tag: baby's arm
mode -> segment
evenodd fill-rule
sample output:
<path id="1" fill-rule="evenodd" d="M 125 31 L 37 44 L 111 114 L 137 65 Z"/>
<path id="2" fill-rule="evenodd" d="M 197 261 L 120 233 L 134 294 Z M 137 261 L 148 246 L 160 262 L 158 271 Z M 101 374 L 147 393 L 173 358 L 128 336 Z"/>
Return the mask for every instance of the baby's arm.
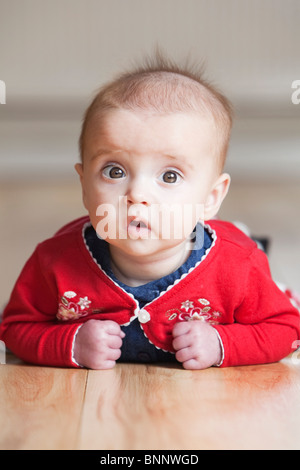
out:
<path id="1" fill-rule="evenodd" d="M 52 274 L 46 275 L 46 268 L 41 265 L 37 249 L 25 265 L 13 290 L 10 301 L 4 311 L 3 320 L 0 326 L 0 337 L 11 351 L 26 362 L 42 365 L 69 367 L 84 366 L 92 368 L 107 368 L 112 367 L 120 356 L 120 350 L 122 339 L 125 335 L 118 324 L 112 321 L 89 320 L 84 323 L 57 321 L 56 314 L 58 308 L 55 282 L 51 282 Z"/>
<path id="2" fill-rule="evenodd" d="M 117 358 L 123 334 L 118 325 L 113 322 L 98 321 L 90 320 L 83 324 L 79 321 L 62 321 L 57 319 L 56 314 L 58 310 L 58 296 L 55 278 L 52 273 L 47 271 L 47 263 L 39 254 L 38 248 L 26 263 L 14 287 L 10 300 L 3 313 L 3 320 L 0 325 L 0 338 L 9 350 L 26 362 L 42 365 L 47 365 L 61 367 L 79 367 L 79 365 L 93 366 L 91 355 L 94 355 L 95 367 L 100 365 L 106 367 Z M 100 356 L 104 362 L 100 364 Z M 106 352 L 111 349 L 110 354 Z M 76 355 L 74 361 L 74 351 Z M 112 329 L 111 324 L 115 325 Z"/>
<path id="3" fill-rule="evenodd" d="M 222 350 L 217 331 L 209 324 L 205 322 L 194 320 L 196 321 L 179 322 L 174 326 L 173 333 L 173 347 L 176 352 L 176 359 L 183 364 L 184 369 L 203 369 L 220 363 L 222 358 Z"/>
<path id="4" fill-rule="evenodd" d="M 80 327 L 75 339 L 74 350 L 74 359 L 79 365 L 94 369 L 108 369 L 114 367 L 116 361 L 121 355 L 122 338 L 126 335 L 115 321 L 105 320 L 103 321 L 90 319 Z"/>
<path id="5" fill-rule="evenodd" d="M 234 309 L 232 317 L 228 323 L 212 324 L 198 321 L 182 322 L 175 324 L 173 331 L 174 340 L 172 345 L 176 351 L 176 358 L 183 363 L 183 367 L 201 369 L 214 365 L 219 365 L 223 367 L 276 362 L 282 359 L 292 352 L 294 342 L 300 338 L 300 318 L 298 310 L 293 306 L 286 294 L 279 289 L 272 279 L 267 259 L 261 250 L 257 249 L 249 259 L 250 267 L 245 278 L 241 277 L 244 296 Z M 217 360 L 216 353 L 219 347 L 222 352 Z"/>

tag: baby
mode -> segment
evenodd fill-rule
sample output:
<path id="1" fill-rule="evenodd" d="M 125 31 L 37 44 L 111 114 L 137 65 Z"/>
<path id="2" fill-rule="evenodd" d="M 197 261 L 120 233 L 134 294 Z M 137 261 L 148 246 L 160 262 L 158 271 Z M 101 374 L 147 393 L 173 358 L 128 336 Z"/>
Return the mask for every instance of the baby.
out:
<path id="1" fill-rule="evenodd" d="M 105 369 L 112 368 L 117 360 L 127 362 L 177 362 L 187 369 L 201 369 L 213 366 L 220 367 L 278 361 L 290 353 L 300 334 L 299 312 L 272 280 L 266 256 L 255 243 L 232 224 L 214 219 L 229 189 L 230 177 L 223 170 L 231 131 L 232 117 L 230 102 L 196 73 L 159 58 L 154 62 L 122 75 L 101 89 L 85 113 L 80 140 L 81 162 L 75 166 L 81 182 L 84 205 L 89 215 L 67 224 L 53 237 L 38 245 L 17 281 L 3 316 L 0 334 L 7 347 L 25 361 L 43 365 Z"/>

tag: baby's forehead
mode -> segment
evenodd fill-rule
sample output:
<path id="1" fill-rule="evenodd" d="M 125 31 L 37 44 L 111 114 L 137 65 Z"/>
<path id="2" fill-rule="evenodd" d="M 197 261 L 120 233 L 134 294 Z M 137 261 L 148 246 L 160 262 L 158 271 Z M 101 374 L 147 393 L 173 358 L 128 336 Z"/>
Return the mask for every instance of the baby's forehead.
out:
<path id="1" fill-rule="evenodd" d="M 108 111 L 88 133 L 88 137 L 86 141 L 86 155 L 93 159 L 95 155 L 105 158 L 109 155 L 113 155 L 113 158 L 128 158 L 134 156 L 145 163 L 148 156 L 148 160 L 167 158 L 176 162 L 187 162 L 191 159 L 200 162 L 206 155 L 210 158 L 214 155 L 215 139 L 215 130 L 212 124 L 195 113 L 170 113 L 166 114 L 149 112 L 138 110 L 130 111 L 122 109 Z"/>
<path id="2" fill-rule="evenodd" d="M 197 121 L 208 125 L 211 127 L 215 127 L 215 121 L 213 113 L 205 106 L 192 108 L 185 106 L 179 106 L 178 102 L 176 107 L 169 106 L 161 107 L 154 107 L 151 102 L 150 104 L 144 103 L 144 107 L 138 106 L 129 106 L 125 104 L 121 106 L 95 109 L 93 114 L 91 114 L 89 119 L 86 123 L 86 130 L 89 134 L 89 130 L 103 132 L 115 123 L 122 124 L 122 122 L 126 123 L 135 119 L 137 120 L 147 120 L 152 122 L 160 122 L 171 121 L 182 117 L 183 124 L 187 118 L 190 122 Z"/>
<path id="3" fill-rule="evenodd" d="M 215 132 L 215 123 L 211 115 L 208 115 L 199 111 L 177 111 L 159 112 L 155 111 L 151 108 L 147 109 L 128 109 L 125 107 L 115 109 L 103 110 L 99 113 L 95 113 L 94 117 L 90 120 L 86 130 L 86 142 L 88 143 L 89 138 L 97 138 L 97 140 L 105 139 L 110 136 L 118 136 L 118 131 L 124 126 L 128 129 L 136 128 L 141 132 L 148 132 L 150 128 L 156 129 L 157 133 L 161 135 L 162 129 L 174 129 L 174 140 L 176 143 L 176 131 L 183 133 L 191 128 L 200 130 L 205 128 L 207 133 L 211 135 Z M 139 124 L 144 122 L 144 127 Z"/>

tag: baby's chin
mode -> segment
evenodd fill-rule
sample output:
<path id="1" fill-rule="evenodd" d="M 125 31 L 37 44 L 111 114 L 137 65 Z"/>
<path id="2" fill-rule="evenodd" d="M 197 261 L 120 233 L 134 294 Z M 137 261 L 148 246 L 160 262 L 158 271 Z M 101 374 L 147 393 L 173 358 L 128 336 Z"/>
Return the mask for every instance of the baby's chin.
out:
<path id="1" fill-rule="evenodd" d="M 154 260 L 167 255 L 180 251 L 184 254 L 190 251 L 191 245 L 189 240 L 181 240 L 144 238 L 138 238 L 134 239 L 128 238 L 124 240 L 113 240 L 107 239 L 106 241 L 109 243 L 111 251 L 125 255 L 137 261 L 140 259 L 144 262 L 146 261 L 146 257 L 150 257 L 149 261 Z"/>

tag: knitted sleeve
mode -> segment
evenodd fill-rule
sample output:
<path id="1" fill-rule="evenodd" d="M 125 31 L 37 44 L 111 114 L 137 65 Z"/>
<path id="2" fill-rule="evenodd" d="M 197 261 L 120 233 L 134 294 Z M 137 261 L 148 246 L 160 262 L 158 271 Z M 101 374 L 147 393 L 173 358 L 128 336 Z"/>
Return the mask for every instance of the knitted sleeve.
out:
<path id="1" fill-rule="evenodd" d="M 72 351 L 74 339 L 77 331 L 80 326 L 78 323 L 59 324 L 56 319 L 57 307 L 57 296 L 55 283 L 52 279 L 45 278 L 39 258 L 38 247 L 25 265 L 18 279 L 12 292 L 11 297 L 3 313 L 3 320 L 0 327 L 0 337 L 7 348 L 24 361 L 41 365 L 45 365 L 65 367 L 77 367 L 76 363 L 72 359 Z"/>
<path id="2" fill-rule="evenodd" d="M 257 249 L 252 254 L 249 261 L 248 275 L 244 277 L 245 281 L 243 288 L 245 293 L 242 303 L 235 309 L 235 323 L 226 325 L 215 325 L 223 344 L 224 352 L 223 367 L 230 366 L 276 362 L 287 356 L 292 350 L 292 343 L 300 337 L 300 318 L 298 310 L 294 307 L 284 292 L 280 290 L 272 279 L 267 258 L 262 251 Z"/>

